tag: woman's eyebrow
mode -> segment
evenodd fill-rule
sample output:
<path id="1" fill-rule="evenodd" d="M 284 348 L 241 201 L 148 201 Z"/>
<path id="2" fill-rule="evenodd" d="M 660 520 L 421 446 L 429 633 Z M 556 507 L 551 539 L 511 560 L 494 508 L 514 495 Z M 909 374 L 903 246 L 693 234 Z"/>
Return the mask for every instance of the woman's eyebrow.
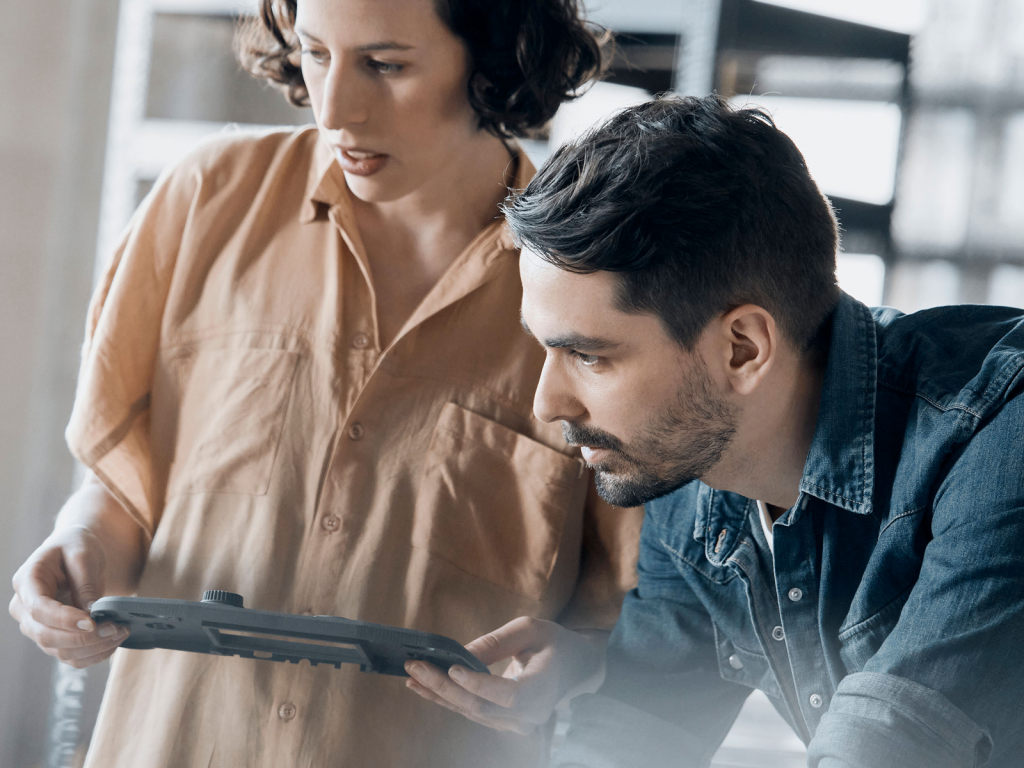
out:
<path id="1" fill-rule="evenodd" d="M 403 51 L 412 50 L 414 46 L 399 43 L 392 41 L 388 41 L 359 46 L 356 50 L 360 52 L 372 52 L 390 50 Z"/>
<path id="2" fill-rule="evenodd" d="M 390 50 L 395 50 L 400 51 L 411 50 L 414 46 L 404 44 L 394 41 L 382 41 L 359 46 L 356 50 L 360 52 L 372 52 Z M 310 42 L 323 45 L 323 41 L 301 28 L 295 27 L 295 33 L 299 36 L 305 38 Z"/>

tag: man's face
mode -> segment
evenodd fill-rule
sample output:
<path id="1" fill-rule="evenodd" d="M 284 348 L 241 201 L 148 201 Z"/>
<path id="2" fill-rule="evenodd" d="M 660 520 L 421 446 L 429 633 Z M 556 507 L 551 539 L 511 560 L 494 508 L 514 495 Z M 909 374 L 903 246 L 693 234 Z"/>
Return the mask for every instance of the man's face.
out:
<path id="1" fill-rule="evenodd" d="M 689 353 L 669 337 L 656 315 L 623 313 L 616 304 L 619 277 L 609 272 L 581 275 L 561 270 L 525 249 L 519 262 L 523 286 L 522 323 L 546 349 L 547 357 L 535 397 L 534 414 L 545 423 L 561 419 L 566 442 L 582 447 L 583 457 L 596 472 L 597 490 L 606 501 L 618 506 L 635 506 L 664 495 L 704 475 L 717 464 L 736 431 L 736 416 L 697 350 Z"/>

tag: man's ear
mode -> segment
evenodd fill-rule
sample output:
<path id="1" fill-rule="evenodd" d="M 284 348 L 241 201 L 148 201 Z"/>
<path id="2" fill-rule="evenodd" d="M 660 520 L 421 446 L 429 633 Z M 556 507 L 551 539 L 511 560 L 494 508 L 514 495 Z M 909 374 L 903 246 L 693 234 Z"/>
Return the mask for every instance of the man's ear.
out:
<path id="1" fill-rule="evenodd" d="M 750 395 L 759 386 L 773 366 L 778 353 L 778 341 L 776 324 L 771 314 L 763 308 L 752 304 L 745 304 L 730 311 L 711 324 L 716 328 L 712 341 L 716 348 L 716 356 L 721 365 L 720 373 L 727 378 L 734 392 L 743 395 Z"/>

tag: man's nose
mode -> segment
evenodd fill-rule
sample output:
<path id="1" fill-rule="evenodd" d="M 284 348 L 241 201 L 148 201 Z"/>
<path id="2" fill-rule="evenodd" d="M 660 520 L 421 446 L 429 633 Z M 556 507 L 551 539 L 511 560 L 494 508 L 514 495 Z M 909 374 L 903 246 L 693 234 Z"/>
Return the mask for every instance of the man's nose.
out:
<path id="1" fill-rule="evenodd" d="M 533 409 L 537 419 L 546 423 L 558 421 L 578 421 L 586 413 L 586 409 L 574 392 L 569 379 L 562 367 L 554 362 L 550 354 L 545 362 L 535 395 Z"/>
<path id="2" fill-rule="evenodd" d="M 331 130 L 340 130 L 355 124 L 364 123 L 368 118 L 369 92 L 353 65 L 340 57 L 332 61 L 325 81 L 320 112 L 320 120 L 322 127 Z"/>

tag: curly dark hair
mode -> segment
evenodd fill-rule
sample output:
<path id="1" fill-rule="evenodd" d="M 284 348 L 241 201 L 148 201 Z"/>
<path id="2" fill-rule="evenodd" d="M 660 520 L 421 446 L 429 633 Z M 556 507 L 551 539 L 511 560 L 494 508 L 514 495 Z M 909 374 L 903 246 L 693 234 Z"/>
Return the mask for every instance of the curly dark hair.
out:
<path id="1" fill-rule="evenodd" d="M 602 47 L 610 42 L 609 33 L 580 19 L 578 0 L 434 0 L 439 17 L 468 46 L 472 63 L 468 84 L 468 100 L 479 117 L 481 127 L 503 138 L 533 135 L 552 118 L 560 104 L 573 98 L 583 85 L 604 72 Z M 309 106 L 309 97 L 298 59 L 300 45 L 294 30 L 297 0 L 260 0 L 258 16 L 243 19 L 236 40 L 237 53 L 244 68 L 256 77 L 265 79 L 285 92 L 289 101 L 296 106 Z"/>

